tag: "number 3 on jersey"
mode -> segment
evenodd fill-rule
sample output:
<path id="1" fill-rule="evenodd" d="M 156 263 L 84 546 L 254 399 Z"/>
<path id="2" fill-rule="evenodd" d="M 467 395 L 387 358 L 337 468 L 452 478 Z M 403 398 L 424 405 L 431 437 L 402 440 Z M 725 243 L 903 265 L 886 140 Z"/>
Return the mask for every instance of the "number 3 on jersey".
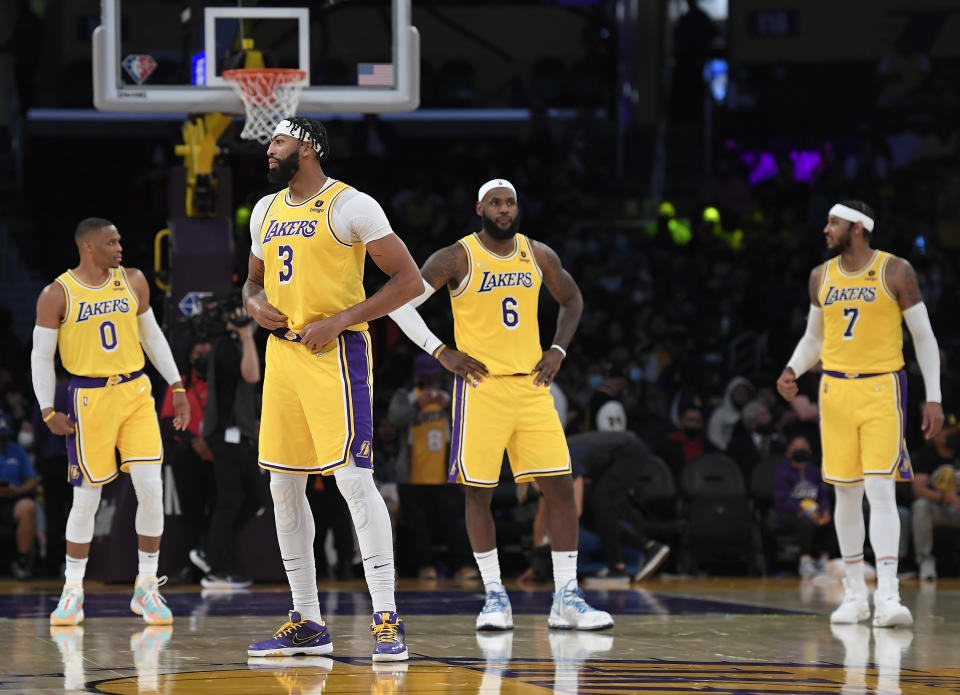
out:
<path id="1" fill-rule="evenodd" d="M 514 297 L 507 296 L 502 301 L 502 319 L 503 323 L 508 329 L 512 329 L 516 328 L 519 322 L 519 316 L 516 307 L 518 306 L 518 302 Z"/>
<path id="2" fill-rule="evenodd" d="M 288 245 L 280 245 L 278 248 L 278 255 L 282 263 L 282 268 L 279 273 L 279 280 L 280 284 L 288 284 L 292 278 L 293 270 L 293 258 L 294 252 L 292 247 Z"/>

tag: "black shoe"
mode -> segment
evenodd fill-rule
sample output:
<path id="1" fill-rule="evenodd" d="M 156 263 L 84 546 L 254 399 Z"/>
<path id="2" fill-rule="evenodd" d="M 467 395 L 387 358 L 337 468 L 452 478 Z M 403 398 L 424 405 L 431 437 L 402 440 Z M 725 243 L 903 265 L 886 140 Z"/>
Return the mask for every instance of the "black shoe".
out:
<path id="1" fill-rule="evenodd" d="M 201 584 L 204 589 L 231 590 L 237 590 L 244 589 L 252 585 L 252 580 L 236 575 L 221 573 L 207 573 L 201 580 Z"/>
<path id="2" fill-rule="evenodd" d="M 28 556 L 20 556 L 14 560 L 11 566 L 11 571 L 15 579 L 20 580 L 27 580 L 33 578 L 33 570 Z"/>
<path id="3" fill-rule="evenodd" d="M 208 560 L 205 553 L 202 549 L 196 548 L 189 551 L 189 558 L 192 564 L 198 568 L 202 573 L 206 575 L 211 573 L 213 569 Z"/>
<path id="4" fill-rule="evenodd" d="M 643 549 L 644 556 L 644 560 L 638 571 L 633 578 L 633 582 L 640 582 L 652 575 L 657 571 L 666 559 L 670 552 L 670 547 L 656 541 L 651 541 L 649 545 Z"/>

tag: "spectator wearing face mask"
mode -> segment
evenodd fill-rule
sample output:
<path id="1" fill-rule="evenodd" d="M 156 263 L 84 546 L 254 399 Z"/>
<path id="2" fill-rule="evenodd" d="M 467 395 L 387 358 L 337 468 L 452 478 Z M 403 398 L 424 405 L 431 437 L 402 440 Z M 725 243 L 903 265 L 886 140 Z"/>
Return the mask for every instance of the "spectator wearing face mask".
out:
<path id="1" fill-rule="evenodd" d="M 23 447 L 13 440 L 12 418 L 6 413 L 0 410 L 0 527 L 12 528 L 15 534 L 17 555 L 10 569 L 16 579 L 29 579 L 32 575 L 32 560 L 31 556 L 36 532 L 36 508 L 33 498 L 37 485 L 36 477 L 29 457 Z"/>
<path id="2" fill-rule="evenodd" d="M 798 571 L 802 578 L 809 578 L 824 572 L 834 536 L 828 493 L 821 479 L 820 468 L 812 459 L 812 448 L 805 436 L 794 436 L 788 442 L 785 456 L 776 473 L 774 483 L 774 507 L 780 532 L 797 534 L 801 550 Z"/>
<path id="3" fill-rule="evenodd" d="M 677 476 L 686 463 L 704 454 L 708 449 L 708 445 L 703 436 L 703 427 L 704 423 L 702 410 L 694 406 L 689 406 L 682 411 L 679 418 L 678 427 L 659 442 L 656 447 L 656 452 L 672 470 Z"/>
<path id="4" fill-rule="evenodd" d="M 588 384 L 591 388 L 592 392 L 582 420 L 580 431 L 587 431 L 599 429 L 599 417 L 601 408 L 609 401 L 621 401 L 623 392 L 628 383 L 624 369 L 607 363 L 603 372 L 593 372 L 588 378 Z"/>
<path id="5" fill-rule="evenodd" d="M 730 441 L 725 452 L 741 467 L 745 480 L 749 480 L 751 472 L 760 460 L 783 449 L 778 440 L 771 412 L 765 404 L 758 400 L 751 400 L 743 406 L 741 418 L 735 427 Z"/>
<path id="6" fill-rule="evenodd" d="M 756 394 L 756 389 L 748 379 L 739 376 L 733 378 L 726 387 L 722 403 L 713 411 L 708 422 L 707 435 L 708 440 L 719 450 L 726 451 L 733 435 L 735 427 L 741 420 L 743 406 Z"/>

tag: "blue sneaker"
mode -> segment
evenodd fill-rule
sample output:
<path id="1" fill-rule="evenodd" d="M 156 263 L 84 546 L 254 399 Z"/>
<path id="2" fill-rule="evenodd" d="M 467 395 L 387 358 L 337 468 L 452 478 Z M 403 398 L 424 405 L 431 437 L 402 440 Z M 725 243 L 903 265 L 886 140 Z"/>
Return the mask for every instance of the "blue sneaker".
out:
<path id="1" fill-rule="evenodd" d="M 510 600 L 501 583 L 492 582 L 486 586 L 485 604 L 476 620 L 476 630 L 509 630 L 513 628 L 512 611 Z"/>
<path id="2" fill-rule="evenodd" d="M 556 629 L 596 630 L 613 627 L 614 621 L 609 613 L 594 608 L 586 602 L 575 578 L 568 581 L 565 587 L 555 593 L 550 613 L 548 619 L 548 627 Z"/>
<path id="3" fill-rule="evenodd" d="M 372 661 L 406 661 L 409 657 L 405 641 L 405 630 L 403 622 L 395 612 L 380 612 L 374 614 L 371 626 L 371 631 L 375 639 L 375 644 L 372 656 Z"/>
<path id="4" fill-rule="evenodd" d="M 256 657 L 275 656 L 314 655 L 321 655 L 331 653 L 333 649 L 332 639 L 324 623 L 303 619 L 300 613 L 296 611 L 290 611 L 288 620 L 275 633 L 272 638 L 259 642 L 248 647 L 248 655 Z"/>

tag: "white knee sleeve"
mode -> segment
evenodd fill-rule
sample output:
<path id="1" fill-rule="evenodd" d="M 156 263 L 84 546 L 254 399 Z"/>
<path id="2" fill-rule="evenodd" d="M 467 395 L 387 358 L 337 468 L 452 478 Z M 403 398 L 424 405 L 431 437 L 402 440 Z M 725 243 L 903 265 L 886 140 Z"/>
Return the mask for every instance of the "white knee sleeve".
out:
<path id="1" fill-rule="evenodd" d="M 862 506 L 864 491 L 864 486 L 859 484 L 847 486 L 838 485 L 834 487 L 836 499 L 834 519 L 836 531 L 841 553 L 845 560 L 853 560 L 861 557 L 863 553 L 865 534 Z"/>
<path id="2" fill-rule="evenodd" d="M 870 541 L 876 558 L 897 558 L 899 554 L 900 528 L 900 520 L 896 503 L 895 482 L 893 478 L 868 478 L 865 482 L 865 489 L 870 508 Z"/>
<path id="3" fill-rule="evenodd" d="M 298 533 L 305 525 L 308 519 L 312 528 L 312 516 L 306 496 L 307 475 L 284 473 L 276 471 L 270 471 L 270 489 L 274 504 L 274 508 L 277 531 L 279 535 L 287 536 Z"/>
<path id="4" fill-rule="evenodd" d="M 131 464 L 128 469 L 138 501 L 135 523 L 136 534 L 151 537 L 162 537 L 164 526 L 163 497 L 162 482 L 162 465 L 157 462 L 147 464 Z"/>
<path id="5" fill-rule="evenodd" d="M 73 501 L 66 525 L 65 536 L 67 541 L 81 544 L 90 543 L 93 537 L 95 517 L 99 504 L 102 490 L 102 486 L 91 486 L 85 482 L 80 486 L 74 487 L 73 494 Z"/>

